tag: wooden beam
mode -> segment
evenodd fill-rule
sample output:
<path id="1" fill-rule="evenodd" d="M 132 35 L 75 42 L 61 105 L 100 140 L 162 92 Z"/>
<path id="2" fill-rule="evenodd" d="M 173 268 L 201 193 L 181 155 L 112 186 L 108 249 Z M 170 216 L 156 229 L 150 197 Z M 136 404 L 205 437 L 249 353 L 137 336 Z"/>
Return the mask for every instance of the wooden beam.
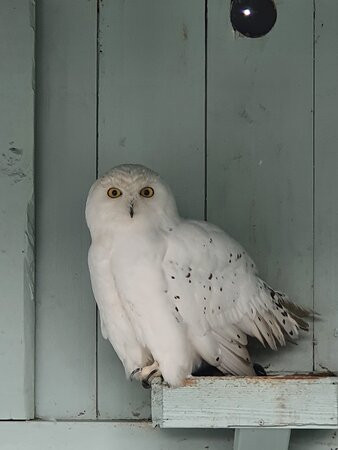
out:
<path id="1" fill-rule="evenodd" d="M 152 416 L 153 424 L 165 428 L 248 428 L 253 427 L 280 428 L 309 428 L 330 429 L 338 426 L 338 379 L 334 377 L 327 377 L 300 375 L 281 377 L 206 377 L 192 378 L 188 379 L 183 387 L 177 388 L 170 388 L 155 379 L 152 386 Z"/>
<path id="2" fill-rule="evenodd" d="M 73 421 L 43 421 L 16 422 L 0 422 L 1 450 L 35 450 L 39 449 L 58 450 L 135 450 L 200 450 L 204 449 L 215 450 L 232 450 L 233 435 L 232 430 L 162 430 L 153 428 L 149 421 L 134 422 L 120 421 L 88 421 L 83 420 Z M 317 450 L 328 450 L 323 448 Z"/>
<path id="3" fill-rule="evenodd" d="M 78 420 L 74 421 L 34 421 L 0 421 L 1 450 L 35 450 L 39 449 L 58 450 L 62 449 L 67 450 L 122 450 L 149 450 L 153 449 L 170 450 L 233 450 L 233 431 L 229 429 L 195 429 L 191 430 L 185 429 L 170 429 L 164 430 L 152 427 L 150 422 L 123 422 Z M 338 437 L 335 430 L 293 430 L 291 436 L 290 450 L 335 450 L 338 446 Z M 269 450 L 279 450 L 275 441 Z M 246 450 L 252 450 L 251 444 Z M 267 432 L 270 430 L 256 430 Z"/>

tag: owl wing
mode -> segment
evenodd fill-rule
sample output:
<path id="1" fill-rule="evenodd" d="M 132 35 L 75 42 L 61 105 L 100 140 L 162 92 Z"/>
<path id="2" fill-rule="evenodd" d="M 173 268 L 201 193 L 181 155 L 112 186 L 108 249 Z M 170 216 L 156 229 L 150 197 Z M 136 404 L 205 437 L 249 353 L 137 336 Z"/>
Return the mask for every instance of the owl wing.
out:
<path id="1" fill-rule="evenodd" d="M 277 349 L 277 344 L 285 345 L 285 335 L 293 339 L 297 337 L 299 328 L 307 329 L 307 323 L 300 318 L 310 312 L 295 305 L 284 295 L 275 291 L 259 278 L 254 262 L 241 246 L 219 228 L 206 222 L 183 221 L 168 234 L 168 248 L 164 262 L 164 271 L 167 277 L 168 297 L 173 304 L 177 318 L 187 324 L 190 339 L 201 357 L 224 372 L 240 375 L 254 373 L 247 349 L 247 335 L 254 336 L 264 345 Z"/>

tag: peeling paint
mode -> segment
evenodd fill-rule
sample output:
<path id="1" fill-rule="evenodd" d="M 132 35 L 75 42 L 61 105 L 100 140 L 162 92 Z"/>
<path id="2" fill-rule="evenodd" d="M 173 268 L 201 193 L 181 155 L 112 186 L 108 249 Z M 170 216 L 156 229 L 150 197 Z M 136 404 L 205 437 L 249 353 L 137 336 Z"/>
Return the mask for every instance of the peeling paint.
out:
<path id="1" fill-rule="evenodd" d="M 121 147 L 125 147 L 126 145 L 126 143 L 127 137 L 124 137 L 120 139 L 119 142 L 119 146 Z"/>
<path id="2" fill-rule="evenodd" d="M 16 155 L 21 155 L 23 154 L 23 150 L 15 147 L 11 147 L 10 146 L 9 151 L 15 154 Z"/>
<path id="3" fill-rule="evenodd" d="M 246 121 L 250 124 L 252 124 L 254 121 L 253 120 L 245 108 L 243 108 L 242 111 L 239 112 L 239 117 L 243 118 Z"/>
<path id="4" fill-rule="evenodd" d="M 262 377 L 256 376 L 223 376 L 201 377 L 193 377 L 187 378 L 184 382 L 183 386 L 186 387 L 197 386 L 203 380 L 212 382 L 215 380 L 237 380 L 235 379 L 244 380 L 247 384 L 254 383 L 264 383 L 277 382 L 291 380 L 302 380 L 315 381 L 319 379 L 319 378 L 332 377 L 332 372 L 324 372 L 312 373 L 313 372 L 305 373 L 301 373 L 278 375 L 270 375 Z"/>
<path id="5" fill-rule="evenodd" d="M 162 428 L 227 428 L 250 427 L 272 427 L 335 428 L 338 422 L 337 405 L 337 393 L 338 379 L 326 373 L 307 373 L 278 376 L 256 377 L 225 376 L 207 377 L 194 377 L 187 379 L 182 387 L 172 388 L 152 382 L 152 415 L 153 425 L 158 425 Z"/>
<path id="6" fill-rule="evenodd" d="M 12 146 L 7 151 L 2 153 L 0 159 L 0 174 L 11 178 L 14 184 L 19 182 L 26 178 L 26 174 L 22 168 L 18 166 L 22 158 L 23 153 L 23 149 Z"/>
<path id="7" fill-rule="evenodd" d="M 183 39 L 184 41 L 188 40 L 188 29 L 186 24 L 184 22 L 182 28 L 182 33 Z"/>
<path id="8" fill-rule="evenodd" d="M 35 263 L 34 254 L 35 240 L 34 231 L 35 227 L 34 208 L 34 199 L 32 195 L 27 205 L 26 218 L 26 226 L 25 235 L 26 247 L 24 261 L 24 274 L 25 282 L 26 298 L 34 302 L 35 268 Z"/>

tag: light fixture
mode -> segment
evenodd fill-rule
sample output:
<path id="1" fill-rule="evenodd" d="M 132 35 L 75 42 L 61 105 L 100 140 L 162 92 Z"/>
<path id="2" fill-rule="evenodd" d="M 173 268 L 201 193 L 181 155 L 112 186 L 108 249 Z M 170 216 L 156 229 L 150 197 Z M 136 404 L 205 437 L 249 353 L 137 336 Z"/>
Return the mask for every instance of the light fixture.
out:
<path id="1" fill-rule="evenodd" d="M 273 0 L 231 0 L 230 20 L 234 29 L 240 33 L 247 37 L 254 38 L 260 37 L 266 35 L 271 30 L 275 23 L 277 18 L 277 12 L 275 4 Z"/>

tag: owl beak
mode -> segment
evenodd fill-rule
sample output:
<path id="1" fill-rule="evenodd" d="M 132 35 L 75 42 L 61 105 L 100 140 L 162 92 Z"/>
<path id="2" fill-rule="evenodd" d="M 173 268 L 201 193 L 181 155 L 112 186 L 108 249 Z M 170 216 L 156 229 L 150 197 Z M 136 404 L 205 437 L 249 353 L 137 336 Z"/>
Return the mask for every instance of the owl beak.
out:
<path id="1" fill-rule="evenodd" d="M 130 204 L 129 211 L 130 217 L 133 218 L 134 214 L 134 209 L 133 204 Z"/>

